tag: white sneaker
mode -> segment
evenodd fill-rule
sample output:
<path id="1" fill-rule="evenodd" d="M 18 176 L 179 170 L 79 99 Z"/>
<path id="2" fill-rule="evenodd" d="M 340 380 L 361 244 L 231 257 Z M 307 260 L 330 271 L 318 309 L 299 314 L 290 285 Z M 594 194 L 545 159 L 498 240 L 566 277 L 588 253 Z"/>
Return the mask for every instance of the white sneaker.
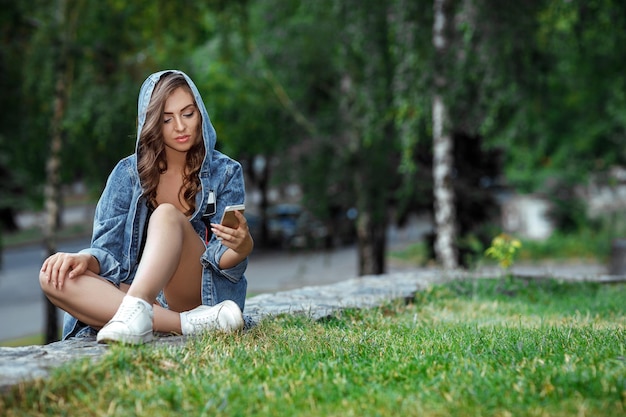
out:
<path id="1" fill-rule="evenodd" d="M 118 342 L 130 344 L 141 344 L 153 340 L 153 310 L 151 305 L 142 299 L 132 296 L 126 295 L 117 311 L 113 317 L 98 333 L 96 339 L 98 343 Z"/>
<path id="2" fill-rule="evenodd" d="M 208 330 L 212 330 L 233 331 L 242 329 L 244 325 L 243 316 L 241 310 L 237 304 L 229 299 L 214 306 L 208 306 L 202 305 L 190 311 L 180 313 L 181 319 L 181 327 L 183 335 L 193 335 Z"/>

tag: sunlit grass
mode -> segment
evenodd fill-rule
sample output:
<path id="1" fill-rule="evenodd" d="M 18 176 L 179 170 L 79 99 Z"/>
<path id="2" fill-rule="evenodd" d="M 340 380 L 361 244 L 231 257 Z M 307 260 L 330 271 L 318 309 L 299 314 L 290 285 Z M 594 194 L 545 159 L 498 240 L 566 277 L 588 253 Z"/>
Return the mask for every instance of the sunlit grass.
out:
<path id="1" fill-rule="evenodd" d="M 264 321 L 245 334 L 211 334 L 189 341 L 184 347 L 114 347 L 96 364 L 85 360 L 56 371 L 48 381 L 22 385 L 0 398 L 0 414 L 8 416 L 27 415 L 169 416 L 174 415 L 214 416 L 453 416 L 626 416 L 626 313 L 626 285 L 608 286 L 546 282 L 471 280 L 434 287 L 418 294 L 412 304 L 392 303 L 373 310 L 348 310 L 317 322 L 302 316 L 284 316 Z"/>
<path id="2" fill-rule="evenodd" d="M 519 259 L 523 261 L 536 261 L 548 259 L 565 260 L 570 259 L 604 262 L 608 259 L 611 249 L 611 238 L 605 233 L 597 233 L 591 230 L 582 230 L 576 233 L 565 234 L 556 232 L 544 241 L 528 240 L 523 241 Z"/>
<path id="3" fill-rule="evenodd" d="M 562 233 L 557 231 L 548 238 L 543 240 L 535 240 L 521 239 L 522 244 L 516 261 L 522 263 L 549 261 L 566 261 L 604 263 L 608 260 L 611 250 L 612 236 L 605 230 L 596 231 L 591 229 L 586 229 L 573 233 Z M 433 261 L 425 242 L 415 242 L 400 248 L 391 250 L 388 254 L 390 260 L 411 266 L 423 266 Z M 475 253 L 468 255 L 471 266 L 497 264 L 484 256 L 485 247 Z"/>
<path id="4" fill-rule="evenodd" d="M 418 242 L 414 243 L 411 243 L 398 249 L 391 250 L 388 254 L 389 259 L 408 265 L 420 266 L 426 264 L 429 260 L 428 250 L 425 242 Z"/>

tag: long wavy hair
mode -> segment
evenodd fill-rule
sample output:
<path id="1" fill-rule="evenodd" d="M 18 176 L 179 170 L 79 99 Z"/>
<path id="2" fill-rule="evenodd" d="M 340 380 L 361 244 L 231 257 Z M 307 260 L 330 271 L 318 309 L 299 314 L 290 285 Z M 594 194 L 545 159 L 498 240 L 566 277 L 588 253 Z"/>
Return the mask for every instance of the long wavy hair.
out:
<path id="1" fill-rule="evenodd" d="M 191 89 L 182 74 L 170 72 L 162 76 L 156 85 L 147 108 L 145 123 L 141 131 L 139 139 L 137 162 L 138 173 L 143 190 L 143 194 L 147 199 L 149 206 L 153 209 L 157 207 L 157 189 L 161 175 L 168 170 L 163 134 L 163 116 L 166 100 L 177 88 L 183 88 L 193 96 Z M 195 212 L 195 197 L 201 189 L 199 173 L 205 154 L 204 140 L 202 140 L 202 116 L 196 134 L 201 138 L 187 153 L 182 188 L 182 197 L 189 208 L 185 214 L 189 216 Z M 179 191 L 179 202 L 184 205 Z M 193 103 L 197 107 L 197 103 Z"/>

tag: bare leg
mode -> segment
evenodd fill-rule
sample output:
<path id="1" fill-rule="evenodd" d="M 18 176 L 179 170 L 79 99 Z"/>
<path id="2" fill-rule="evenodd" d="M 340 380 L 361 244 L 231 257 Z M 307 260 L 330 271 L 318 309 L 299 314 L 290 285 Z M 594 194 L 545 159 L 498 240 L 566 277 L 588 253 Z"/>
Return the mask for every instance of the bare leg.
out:
<path id="1" fill-rule="evenodd" d="M 179 312 L 192 309 L 201 304 L 201 283 L 202 269 L 200 258 L 204 250 L 204 246 L 185 216 L 170 204 L 162 204 L 154 212 L 149 222 L 147 241 L 135 279 L 130 287 L 119 289 L 107 281 L 91 273 L 66 281 L 62 289 L 57 289 L 40 276 L 41 286 L 49 299 L 56 305 L 81 321 L 95 328 L 101 328 L 113 317 L 126 293 L 153 303 L 160 290 L 164 288 L 171 311 L 155 305 L 153 323 L 154 331 L 182 333 Z"/>
<path id="2" fill-rule="evenodd" d="M 160 291 L 164 288 L 168 303 L 171 309 L 178 312 L 192 309 L 201 304 L 201 291 L 202 269 L 200 259 L 205 249 L 204 245 L 186 217 L 170 204 L 162 204 L 154 211 L 149 222 L 147 240 L 137 273 L 128 294 L 153 303 Z"/>
<path id="3" fill-rule="evenodd" d="M 67 281 L 60 291 L 51 284 L 42 282 L 42 288 L 51 302 L 61 309 L 67 312 L 82 322 L 96 329 L 100 329 L 113 317 L 126 293 L 121 289 L 117 288 L 109 282 L 93 274 L 87 274 Z M 156 331 L 166 332 L 181 333 L 179 313 L 165 309 L 154 304 L 154 327 Z"/>
<path id="4" fill-rule="evenodd" d="M 202 265 L 199 260 L 204 252 L 204 245 L 185 216 L 170 204 L 161 204 L 152 214 L 148 228 L 148 236 L 137 274 L 127 294 L 147 300 L 151 304 L 161 290 L 165 288 L 165 293 L 170 309 L 178 312 L 188 310 L 201 305 Z"/>

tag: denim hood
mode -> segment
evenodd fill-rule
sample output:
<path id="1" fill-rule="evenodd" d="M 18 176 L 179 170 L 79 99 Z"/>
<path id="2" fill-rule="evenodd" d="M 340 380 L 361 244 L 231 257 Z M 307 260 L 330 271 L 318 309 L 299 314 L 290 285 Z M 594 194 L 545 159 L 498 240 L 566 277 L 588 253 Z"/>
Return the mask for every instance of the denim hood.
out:
<path id="1" fill-rule="evenodd" d="M 163 75 L 170 73 L 175 73 L 183 75 L 191 90 L 200 113 L 202 117 L 202 135 L 206 152 L 202 165 L 201 172 L 208 172 L 209 166 L 216 142 L 216 133 L 210 119 L 204 103 L 196 86 L 189 76 L 180 70 L 164 70 L 152 74 L 145 80 L 141 87 L 138 99 L 138 108 L 137 133 L 135 150 L 137 154 L 139 146 L 139 140 L 146 118 L 146 112 L 155 87 Z"/>

